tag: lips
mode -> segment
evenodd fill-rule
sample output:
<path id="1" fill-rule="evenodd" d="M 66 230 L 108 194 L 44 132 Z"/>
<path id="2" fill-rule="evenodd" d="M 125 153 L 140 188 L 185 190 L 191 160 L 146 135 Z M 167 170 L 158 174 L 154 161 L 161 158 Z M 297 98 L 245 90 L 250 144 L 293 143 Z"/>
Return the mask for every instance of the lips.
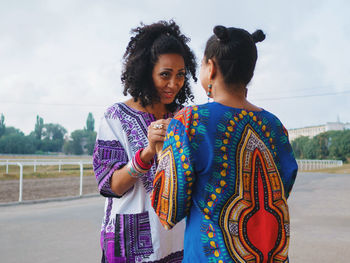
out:
<path id="1" fill-rule="evenodd" d="M 173 91 L 164 91 L 163 94 L 164 97 L 167 98 L 173 98 L 175 94 Z"/>

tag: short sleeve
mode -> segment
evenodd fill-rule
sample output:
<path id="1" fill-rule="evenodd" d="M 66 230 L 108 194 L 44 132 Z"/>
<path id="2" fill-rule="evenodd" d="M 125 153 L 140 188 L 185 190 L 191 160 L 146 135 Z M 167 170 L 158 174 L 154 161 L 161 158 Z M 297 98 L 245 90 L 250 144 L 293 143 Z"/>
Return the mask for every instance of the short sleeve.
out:
<path id="1" fill-rule="evenodd" d="M 192 151 L 190 143 L 189 129 L 188 128 L 191 121 L 191 108 L 183 108 L 174 118 L 170 123 L 167 131 L 166 138 L 163 147 L 153 185 L 153 189 L 151 196 L 152 205 L 162 224 L 166 229 L 170 229 L 187 215 L 191 206 L 192 200 L 192 189 L 195 181 L 194 170 L 194 165 L 192 155 Z"/>
<path id="2" fill-rule="evenodd" d="M 119 169 L 126 165 L 128 161 L 128 157 L 126 152 L 118 138 L 111 136 L 103 136 L 106 134 L 114 134 L 109 131 L 109 125 L 104 125 L 106 121 L 105 117 L 102 121 L 95 145 L 93 156 L 93 168 L 96 178 L 98 184 L 98 188 L 102 196 L 109 197 L 119 197 L 111 190 L 110 180 L 114 172 Z"/>

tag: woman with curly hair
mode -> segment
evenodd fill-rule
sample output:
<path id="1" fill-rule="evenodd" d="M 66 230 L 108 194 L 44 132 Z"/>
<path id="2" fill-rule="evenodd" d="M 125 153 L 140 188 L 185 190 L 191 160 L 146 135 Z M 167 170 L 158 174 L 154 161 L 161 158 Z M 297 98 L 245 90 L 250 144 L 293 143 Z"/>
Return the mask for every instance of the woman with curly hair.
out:
<path id="1" fill-rule="evenodd" d="M 151 205 L 149 194 L 152 190 L 152 185 L 157 164 L 156 158 L 156 143 L 164 143 L 165 133 L 170 119 L 189 100 L 193 99 L 189 84 L 191 77 L 196 81 L 196 64 L 194 55 L 187 44 L 189 39 L 181 33 L 178 25 L 173 21 L 160 21 L 149 25 L 143 25 L 132 30 L 133 36 L 128 44 L 124 57 L 124 65 L 121 78 L 124 89 L 124 95 L 130 94 L 132 98 L 124 102 L 120 102 L 115 104 L 107 110 L 101 122 L 95 147 L 93 159 L 93 165 L 100 193 L 106 198 L 105 211 L 101 232 L 102 262 L 181 262 L 183 255 L 184 222 L 172 231 L 164 231 Z"/>
<path id="2" fill-rule="evenodd" d="M 155 178 L 152 199 L 152 204 L 162 223 L 166 229 L 171 229 L 185 217 L 187 218 L 184 242 L 184 255 L 183 262 L 270 262 L 288 262 L 289 230 L 289 215 L 287 201 L 297 174 L 297 164 L 290 145 L 287 131 L 275 115 L 249 102 L 246 97 L 248 84 L 252 78 L 257 58 L 256 43 L 265 40 L 265 35 L 260 29 L 250 35 L 246 30 L 232 27 L 216 26 L 213 34 L 207 42 L 200 72 L 201 83 L 207 95 L 215 101 L 201 105 L 194 105 L 183 108 L 170 122 Z"/>

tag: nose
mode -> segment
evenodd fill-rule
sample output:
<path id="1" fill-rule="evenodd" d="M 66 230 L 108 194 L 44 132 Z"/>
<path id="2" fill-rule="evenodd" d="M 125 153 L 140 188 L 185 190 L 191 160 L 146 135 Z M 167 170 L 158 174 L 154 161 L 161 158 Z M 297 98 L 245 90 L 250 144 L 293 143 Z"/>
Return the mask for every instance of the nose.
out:
<path id="1" fill-rule="evenodd" d="M 177 88 L 179 86 L 179 82 L 180 82 L 176 77 L 172 77 L 172 79 L 171 77 L 168 83 L 168 87 L 173 88 Z"/>

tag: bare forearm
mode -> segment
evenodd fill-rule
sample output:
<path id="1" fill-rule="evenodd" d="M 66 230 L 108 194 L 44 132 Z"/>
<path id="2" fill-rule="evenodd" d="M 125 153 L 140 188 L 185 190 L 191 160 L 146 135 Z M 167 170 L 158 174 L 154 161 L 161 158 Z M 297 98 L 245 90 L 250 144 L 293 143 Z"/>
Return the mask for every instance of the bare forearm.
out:
<path id="1" fill-rule="evenodd" d="M 111 178 L 111 188 L 114 193 L 119 196 L 121 196 L 127 191 L 135 184 L 138 179 L 136 178 L 131 177 L 128 172 L 128 165 L 125 165 L 124 167 L 114 172 Z"/>
<path id="2" fill-rule="evenodd" d="M 122 195 L 127 191 L 135 184 L 138 179 L 139 178 L 136 178 L 131 175 L 129 163 L 123 167 L 123 168 L 116 171 L 114 173 L 111 179 L 111 188 L 113 192 L 117 195 L 121 196 Z M 140 157 L 143 163 L 151 163 L 152 159 L 154 158 L 155 152 L 150 147 L 146 147 L 145 149 L 141 151 Z"/>
<path id="3" fill-rule="evenodd" d="M 166 129 L 171 119 L 166 120 L 162 120 L 156 121 L 163 126 L 160 128 L 154 128 L 152 123 L 148 128 L 148 140 L 149 142 L 147 147 L 141 151 L 139 155 L 138 154 L 139 161 L 147 166 L 152 164 L 156 151 L 160 151 L 164 142 Z M 133 176 L 142 176 L 143 171 L 139 174 L 133 175 L 133 172 L 130 172 L 129 164 L 119 170 L 115 171 L 111 179 L 111 188 L 114 193 L 120 196 L 124 194 L 127 191 L 135 184 L 138 179 Z"/>

